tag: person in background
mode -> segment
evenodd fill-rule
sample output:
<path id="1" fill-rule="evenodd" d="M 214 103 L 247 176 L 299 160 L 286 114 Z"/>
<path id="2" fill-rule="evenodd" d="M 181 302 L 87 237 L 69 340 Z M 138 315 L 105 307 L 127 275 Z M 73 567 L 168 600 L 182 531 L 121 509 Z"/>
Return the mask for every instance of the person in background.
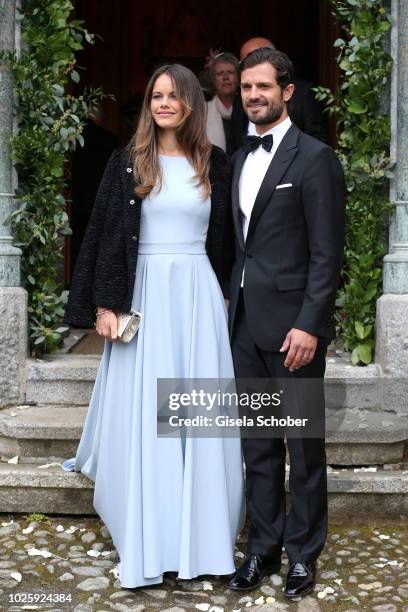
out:
<path id="1" fill-rule="evenodd" d="M 288 106 L 288 110 L 291 121 L 300 129 L 304 132 L 327 144 L 329 143 L 327 123 L 323 114 L 320 106 L 316 99 L 312 90 L 312 83 L 304 80 L 296 79 L 294 81 L 295 89 L 291 100 Z M 244 139 L 246 135 L 252 135 L 256 134 L 255 125 L 249 121 L 244 111 L 242 104 L 241 96 L 236 96 L 234 100 L 234 105 L 231 118 L 232 138 L 232 146 L 234 151 L 241 147 Z M 248 54 L 258 48 L 267 47 L 275 49 L 275 45 L 268 39 L 263 37 L 255 37 L 246 41 L 242 46 L 240 52 L 240 58 L 241 62 L 246 58 Z"/>
<path id="2" fill-rule="evenodd" d="M 215 94 L 213 98 L 207 102 L 207 136 L 211 143 L 220 147 L 228 154 L 232 154 L 235 149 L 231 122 L 234 100 L 238 87 L 238 60 L 233 54 L 225 52 L 226 53 L 220 53 L 213 58 L 209 65 L 209 79 Z"/>

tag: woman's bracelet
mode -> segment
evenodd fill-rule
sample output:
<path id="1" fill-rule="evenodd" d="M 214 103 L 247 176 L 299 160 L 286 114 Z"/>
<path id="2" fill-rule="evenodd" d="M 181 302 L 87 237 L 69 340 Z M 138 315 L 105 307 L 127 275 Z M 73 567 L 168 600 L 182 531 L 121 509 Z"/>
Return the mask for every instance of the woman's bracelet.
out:
<path id="1" fill-rule="evenodd" d="M 98 312 L 97 311 L 95 316 L 97 317 L 107 312 L 113 312 L 113 311 L 109 309 L 105 309 L 103 310 Z"/>

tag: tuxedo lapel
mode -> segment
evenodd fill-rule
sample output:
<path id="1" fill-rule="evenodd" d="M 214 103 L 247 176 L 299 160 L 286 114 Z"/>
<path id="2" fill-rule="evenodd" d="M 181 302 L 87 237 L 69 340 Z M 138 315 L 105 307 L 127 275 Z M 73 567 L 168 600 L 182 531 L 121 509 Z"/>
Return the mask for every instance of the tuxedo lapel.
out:
<path id="1" fill-rule="evenodd" d="M 245 249 L 243 234 L 241 215 L 240 210 L 239 187 L 239 180 L 246 157 L 245 149 L 239 149 L 236 155 L 236 157 L 233 170 L 231 195 L 232 201 L 232 209 L 235 233 L 240 245 L 243 250 Z"/>
<path id="2" fill-rule="evenodd" d="M 257 195 L 252 211 L 248 229 L 247 240 L 250 236 L 256 224 L 268 202 L 270 197 L 297 153 L 298 149 L 297 145 L 299 132 L 298 128 L 293 123 L 282 140 L 268 168 Z"/>

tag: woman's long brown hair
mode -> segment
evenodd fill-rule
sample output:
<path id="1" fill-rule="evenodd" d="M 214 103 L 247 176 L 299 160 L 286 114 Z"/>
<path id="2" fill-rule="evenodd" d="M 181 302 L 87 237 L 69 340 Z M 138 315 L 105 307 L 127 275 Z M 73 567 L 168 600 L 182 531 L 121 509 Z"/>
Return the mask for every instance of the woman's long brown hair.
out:
<path id="1" fill-rule="evenodd" d="M 158 128 L 152 116 L 150 106 L 154 85 L 158 77 L 164 74 L 168 75 L 172 80 L 175 92 L 182 105 L 184 112 L 184 120 L 177 130 L 176 134 L 178 142 L 186 157 L 193 165 L 198 186 L 202 187 L 203 198 L 209 197 L 211 190 L 209 175 L 210 157 L 212 146 L 206 135 L 206 103 L 198 80 L 194 73 L 184 66 L 179 64 L 163 65 L 155 71 L 148 83 L 137 128 L 131 142 L 131 152 L 133 163 L 133 170 L 137 185 L 136 190 L 137 195 L 144 198 L 156 187 L 159 192 L 162 186 L 163 177 L 158 157 Z"/>

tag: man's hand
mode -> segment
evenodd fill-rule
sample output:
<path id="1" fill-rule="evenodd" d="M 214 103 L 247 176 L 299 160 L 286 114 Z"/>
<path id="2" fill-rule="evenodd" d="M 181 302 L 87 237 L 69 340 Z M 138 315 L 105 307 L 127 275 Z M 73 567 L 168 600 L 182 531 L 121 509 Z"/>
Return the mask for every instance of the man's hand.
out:
<path id="1" fill-rule="evenodd" d="M 317 345 L 317 337 L 304 331 L 294 328 L 292 328 L 287 335 L 279 352 L 284 352 L 288 351 L 284 364 L 284 366 L 289 368 L 289 371 L 293 372 L 297 369 L 310 363 L 314 357 Z"/>

